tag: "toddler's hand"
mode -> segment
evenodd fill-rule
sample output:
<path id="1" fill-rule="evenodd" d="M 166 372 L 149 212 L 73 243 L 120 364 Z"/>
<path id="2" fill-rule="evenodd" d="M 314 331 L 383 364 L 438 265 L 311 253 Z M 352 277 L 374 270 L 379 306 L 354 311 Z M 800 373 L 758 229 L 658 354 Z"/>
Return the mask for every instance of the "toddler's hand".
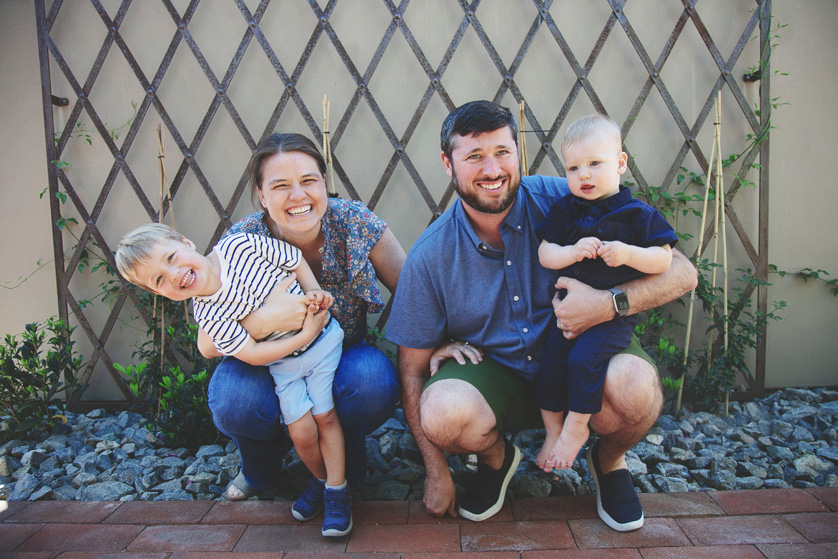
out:
<path id="1" fill-rule="evenodd" d="M 615 267 L 626 264 L 630 257 L 630 246 L 618 241 L 606 241 L 600 246 L 597 253 L 609 267 Z"/>
<path id="2" fill-rule="evenodd" d="M 319 310 L 325 310 L 330 308 L 334 302 L 334 298 L 330 292 L 319 290 L 310 290 L 306 295 L 309 306 L 313 305 Z"/>
<path id="3" fill-rule="evenodd" d="M 587 237 L 581 239 L 575 243 L 574 248 L 576 249 L 577 257 L 577 262 L 587 258 L 594 259 L 597 257 L 597 252 L 603 244 L 597 237 Z"/>
<path id="4" fill-rule="evenodd" d="M 313 304 L 310 304 L 307 311 L 302 327 L 301 331 L 314 339 L 319 332 L 324 328 L 330 317 L 330 312 L 320 312 L 320 309 Z"/>

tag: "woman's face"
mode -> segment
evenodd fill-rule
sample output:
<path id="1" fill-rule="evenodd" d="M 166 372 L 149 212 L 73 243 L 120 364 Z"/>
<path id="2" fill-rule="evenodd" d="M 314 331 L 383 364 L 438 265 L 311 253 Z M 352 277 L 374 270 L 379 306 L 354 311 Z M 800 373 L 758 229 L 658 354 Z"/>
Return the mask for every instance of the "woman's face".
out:
<path id="1" fill-rule="evenodd" d="M 313 239 L 320 231 L 321 220 L 328 206 L 328 199 L 325 181 L 314 158 L 301 152 L 283 152 L 265 159 L 262 166 L 262 183 L 259 189 L 259 199 L 262 207 L 266 209 L 272 221 L 272 233 L 280 238 L 289 237 L 300 239 Z"/>

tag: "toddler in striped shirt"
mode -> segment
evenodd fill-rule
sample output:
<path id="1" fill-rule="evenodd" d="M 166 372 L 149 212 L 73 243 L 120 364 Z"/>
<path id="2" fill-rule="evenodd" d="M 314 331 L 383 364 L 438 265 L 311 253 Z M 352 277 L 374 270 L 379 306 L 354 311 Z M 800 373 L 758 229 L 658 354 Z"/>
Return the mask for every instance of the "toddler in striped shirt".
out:
<path id="1" fill-rule="evenodd" d="M 342 351 L 343 331 L 328 311 L 334 300 L 331 294 L 321 289 L 312 271 L 296 247 L 270 237 L 241 233 L 224 237 L 207 257 L 197 252 L 195 244 L 166 225 L 151 223 L 131 231 L 121 240 L 115 256 L 119 272 L 128 281 L 146 290 L 174 301 L 192 299 L 194 316 L 199 325 L 212 339 L 219 352 L 254 365 L 267 365 L 274 379 L 284 421 L 300 458 L 312 473 L 312 478 L 292 507 L 292 515 L 303 522 L 314 518 L 326 504 L 321 533 L 326 536 L 344 536 L 352 530 L 350 496 L 345 477 L 344 439 L 332 398 L 332 382 Z M 290 276 L 296 276 L 288 291 L 306 298 L 307 312 L 300 331 L 276 332 L 257 342 L 238 322 L 261 306 L 274 287 Z"/>

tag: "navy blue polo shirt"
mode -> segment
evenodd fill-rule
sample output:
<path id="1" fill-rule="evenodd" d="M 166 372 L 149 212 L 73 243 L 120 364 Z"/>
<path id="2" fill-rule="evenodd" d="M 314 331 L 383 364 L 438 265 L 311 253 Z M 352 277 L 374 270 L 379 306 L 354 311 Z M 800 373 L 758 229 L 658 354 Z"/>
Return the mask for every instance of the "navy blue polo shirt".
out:
<path id="1" fill-rule="evenodd" d="M 656 209 L 642 201 L 633 198 L 629 187 L 621 186 L 618 193 L 604 199 L 590 201 L 573 196 L 568 196 L 561 199 L 550 209 L 546 221 L 536 228 L 536 235 L 541 239 L 563 246 L 573 245 L 583 237 L 596 237 L 603 241 L 618 240 L 628 244 L 645 248 L 654 246 L 675 245 L 677 236 L 673 228 Z M 628 266 L 610 267 L 600 258 L 583 260 L 557 272 L 557 276 L 571 277 L 598 289 L 606 289 L 643 276 L 642 272 Z"/>
<path id="2" fill-rule="evenodd" d="M 409 252 L 401 274 L 386 332 L 386 339 L 400 346 L 422 349 L 432 348 L 449 339 L 466 341 L 483 349 L 486 355 L 532 380 L 537 372 L 543 339 L 553 315 L 552 304 L 556 272 L 540 266 L 537 253 L 540 242 L 535 233 L 536 226 L 544 221 L 549 210 L 559 198 L 569 193 L 565 179 L 557 177 L 532 176 L 522 178 L 521 188 L 500 228 L 505 250 L 496 250 L 482 242 L 473 229 L 459 200 L 424 231 Z"/>

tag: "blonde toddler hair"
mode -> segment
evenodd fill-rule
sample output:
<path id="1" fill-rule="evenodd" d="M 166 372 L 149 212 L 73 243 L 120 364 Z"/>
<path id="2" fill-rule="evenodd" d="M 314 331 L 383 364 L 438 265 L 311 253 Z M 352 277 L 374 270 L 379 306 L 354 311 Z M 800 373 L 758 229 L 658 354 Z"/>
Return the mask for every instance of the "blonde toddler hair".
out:
<path id="1" fill-rule="evenodd" d="M 135 273 L 137 265 L 145 262 L 151 257 L 151 252 L 156 245 L 172 240 L 181 241 L 185 238 L 172 228 L 164 224 L 156 223 L 149 223 L 136 228 L 125 235 L 119 243 L 115 256 L 117 268 L 123 278 L 135 285 L 145 288 Z"/>

